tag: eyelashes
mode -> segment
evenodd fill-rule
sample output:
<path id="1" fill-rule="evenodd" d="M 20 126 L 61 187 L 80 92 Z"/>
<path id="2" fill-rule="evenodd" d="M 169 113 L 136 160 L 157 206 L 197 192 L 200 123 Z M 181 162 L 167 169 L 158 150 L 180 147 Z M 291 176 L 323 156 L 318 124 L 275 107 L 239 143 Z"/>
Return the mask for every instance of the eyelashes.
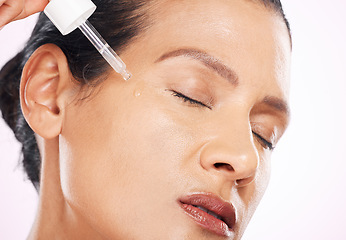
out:
<path id="1" fill-rule="evenodd" d="M 260 143 L 265 149 L 268 149 L 272 151 L 275 149 L 274 145 L 270 142 L 266 140 L 260 135 L 257 133 L 253 131 L 252 132 L 253 134 Z"/>
<path id="2" fill-rule="evenodd" d="M 202 102 L 192 98 L 188 97 L 185 95 L 181 93 L 174 90 L 168 90 L 172 92 L 172 96 L 179 98 L 185 103 L 188 103 L 194 106 L 199 107 L 205 107 L 211 110 L 212 110 L 212 108 Z M 268 141 L 258 133 L 254 131 L 252 131 L 252 132 L 256 139 L 262 146 L 262 147 L 271 151 L 272 151 L 275 149 L 274 144 Z"/>
<path id="3" fill-rule="evenodd" d="M 179 92 L 172 90 L 171 91 L 173 96 L 177 97 L 183 100 L 183 102 L 188 103 L 195 106 L 200 107 L 205 107 L 211 110 L 213 109 L 209 106 L 200 101 L 196 100 L 186 96 Z"/>

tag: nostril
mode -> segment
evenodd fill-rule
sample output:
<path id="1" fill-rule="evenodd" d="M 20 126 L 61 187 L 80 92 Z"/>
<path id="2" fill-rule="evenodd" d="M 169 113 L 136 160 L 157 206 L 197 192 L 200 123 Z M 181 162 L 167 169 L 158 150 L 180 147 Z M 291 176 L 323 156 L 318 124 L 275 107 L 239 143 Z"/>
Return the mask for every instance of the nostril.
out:
<path id="1" fill-rule="evenodd" d="M 234 169 L 230 164 L 224 163 L 215 163 L 214 166 L 216 169 L 222 169 L 233 172 L 234 170 Z"/>

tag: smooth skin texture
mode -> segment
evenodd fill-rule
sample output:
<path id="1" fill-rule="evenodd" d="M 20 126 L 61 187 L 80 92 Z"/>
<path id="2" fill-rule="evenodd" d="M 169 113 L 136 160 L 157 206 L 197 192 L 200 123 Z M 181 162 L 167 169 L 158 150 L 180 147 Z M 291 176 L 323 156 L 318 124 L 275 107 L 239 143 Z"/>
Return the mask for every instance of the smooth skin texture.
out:
<path id="1" fill-rule="evenodd" d="M 161 1 L 152 8 L 153 25 L 120 55 L 134 76 L 126 83 L 121 76 L 111 70 L 105 81 L 95 88 L 82 88 L 74 82 L 63 53 L 57 46 L 49 44 L 41 47 L 34 53 L 25 66 L 21 84 L 21 103 L 24 114 L 29 124 L 36 133 L 42 159 L 40 199 L 38 213 L 29 239 L 161 239 L 225 239 L 197 225 L 180 207 L 177 200 L 184 195 L 195 192 L 212 193 L 233 204 L 236 208 L 237 220 L 233 235 L 227 239 L 240 239 L 267 186 L 270 173 L 270 142 L 275 146 L 287 127 L 290 114 L 287 107 L 290 58 L 290 39 L 285 25 L 280 17 L 260 4 L 249 1 L 229 0 Z"/>
<path id="2" fill-rule="evenodd" d="M 38 12 L 43 11 L 45 7 L 48 3 L 50 1 L 46 0 L 0 0 L 0 29 L 12 21 L 22 19 L 31 15 Z"/>

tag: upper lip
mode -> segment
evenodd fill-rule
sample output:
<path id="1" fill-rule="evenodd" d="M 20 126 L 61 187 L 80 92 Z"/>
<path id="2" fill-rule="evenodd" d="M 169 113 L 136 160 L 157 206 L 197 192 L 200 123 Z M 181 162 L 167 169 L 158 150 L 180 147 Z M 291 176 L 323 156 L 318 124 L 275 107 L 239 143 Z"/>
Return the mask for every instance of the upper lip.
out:
<path id="1" fill-rule="evenodd" d="M 180 203 L 185 204 L 202 207 L 212 212 L 221 217 L 221 220 L 225 222 L 229 228 L 229 229 L 233 230 L 234 226 L 236 222 L 236 214 L 235 209 L 233 205 L 223 200 L 219 197 L 211 193 L 194 193 L 182 197 L 179 199 Z"/>

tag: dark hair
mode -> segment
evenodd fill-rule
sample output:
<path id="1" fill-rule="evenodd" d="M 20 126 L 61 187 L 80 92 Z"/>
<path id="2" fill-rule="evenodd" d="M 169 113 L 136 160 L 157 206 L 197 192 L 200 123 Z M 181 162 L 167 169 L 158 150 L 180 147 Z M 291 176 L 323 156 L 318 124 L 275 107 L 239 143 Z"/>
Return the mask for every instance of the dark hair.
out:
<path id="1" fill-rule="evenodd" d="M 21 73 L 26 62 L 34 51 L 39 47 L 45 44 L 50 43 L 54 44 L 61 48 L 66 56 L 71 72 L 75 79 L 83 85 L 88 84 L 97 84 L 99 81 L 99 77 L 106 73 L 109 67 L 105 62 L 102 57 L 82 34 L 78 29 L 63 37 L 59 32 L 43 13 L 41 13 L 31 36 L 23 50 L 19 53 L 3 67 L 0 73 L 0 108 L 3 117 L 14 133 L 18 141 L 22 143 L 23 165 L 28 177 L 38 191 L 39 190 L 40 170 L 41 160 L 34 133 L 28 125 L 22 114 L 19 99 L 19 89 Z M 119 54 L 137 37 L 147 29 L 150 25 L 149 19 L 146 15 L 146 7 L 151 0 L 92 0 L 98 6 L 96 12 L 88 19 L 112 47 Z M 266 6 L 278 13 L 282 16 L 290 33 L 290 28 L 283 11 L 279 0 L 260 0 Z"/>
<path id="2" fill-rule="evenodd" d="M 28 125 L 22 114 L 19 99 L 19 86 L 21 77 L 21 73 L 25 64 L 33 52 L 39 47 L 45 44 L 50 43 L 54 44 L 61 48 L 66 56 L 72 75 L 83 85 L 97 82 L 99 76 L 103 76 L 109 68 L 102 57 L 78 29 L 67 35 L 63 36 L 42 12 L 30 38 L 22 51 L 18 54 L 3 67 L 0 73 L 0 107 L 3 117 L 14 133 L 18 141 L 22 143 L 23 165 L 28 177 L 37 189 L 39 188 L 40 170 L 41 161 L 34 133 Z M 140 0 L 92 0 L 97 6 L 95 13 L 88 19 L 110 45 L 115 49 L 118 54 L 141 32 L 149 25 L 146 18 L 144 9 L 145 5 L 148 1 Z"/>

